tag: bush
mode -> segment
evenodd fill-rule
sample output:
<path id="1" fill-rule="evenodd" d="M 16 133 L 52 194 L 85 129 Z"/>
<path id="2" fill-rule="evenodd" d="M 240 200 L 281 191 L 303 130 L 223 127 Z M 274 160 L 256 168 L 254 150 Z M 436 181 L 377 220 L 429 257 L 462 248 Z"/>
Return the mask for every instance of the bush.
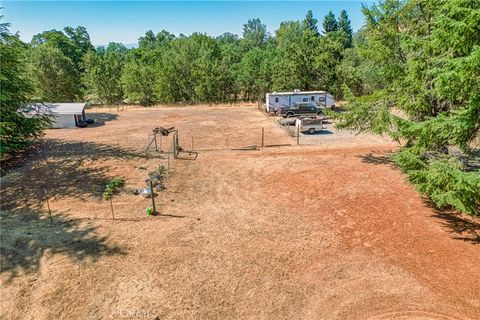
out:
<path id="1" fill-rule="evenodd" d="M 103 198 L 106 200 L 110 199 L 118 190 L 120 188 L 124 186 L 125 181 L 123 177 L 117 177 L 107 182 L 105 190 L 103 194 Z"/>

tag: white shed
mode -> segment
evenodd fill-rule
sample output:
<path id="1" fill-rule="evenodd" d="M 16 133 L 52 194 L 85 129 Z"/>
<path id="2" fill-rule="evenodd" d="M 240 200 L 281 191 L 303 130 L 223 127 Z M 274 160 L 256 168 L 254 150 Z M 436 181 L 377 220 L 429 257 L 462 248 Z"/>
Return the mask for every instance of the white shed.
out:
<path id="1" fill-rule="evenodd" d="M 54 115 L 53 120 L 51 128 L 73 128 L 77 127 L 80 123 L 84 123 L 86 119 L 84 109 L 87 103 L 37 103 L 28 105 L 29 110 L 27 114 L 31 116 L 35 114 L 44 113 L 48 113 Z"/>

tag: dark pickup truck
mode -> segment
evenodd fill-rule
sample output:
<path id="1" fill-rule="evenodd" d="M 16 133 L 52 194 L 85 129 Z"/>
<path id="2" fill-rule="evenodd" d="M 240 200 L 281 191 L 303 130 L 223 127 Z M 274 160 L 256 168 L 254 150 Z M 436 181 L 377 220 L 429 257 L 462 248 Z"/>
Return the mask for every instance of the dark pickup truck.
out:
<path id="1" fill-rule="evenodd" d="M 279 108 L 277 114 L 286 117 L 306 116 L 311 115 L 323 115 L 323 113 L 321 109 L 317 106 L 315 104 L 306 102 L 307 103 L 297 103 L 290 107 Z"/>

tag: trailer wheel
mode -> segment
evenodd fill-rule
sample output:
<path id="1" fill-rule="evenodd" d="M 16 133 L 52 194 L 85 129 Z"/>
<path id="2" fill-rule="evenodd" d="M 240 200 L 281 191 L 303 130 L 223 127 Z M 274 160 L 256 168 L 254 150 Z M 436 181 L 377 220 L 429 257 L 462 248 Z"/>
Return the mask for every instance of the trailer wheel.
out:
<path id="1" fill-rule="evenodd" d="M 294 116 L 294 113 L 290 112 L 289 111 L 286 115 L 286 117 L 288 117 L 289 118 Z"/>
<path id="2" fill-rule="evenodd" d="M 316 132 L 315 128 L 310 128 L 308 131 L 309 134 L 314 134 Z"/>

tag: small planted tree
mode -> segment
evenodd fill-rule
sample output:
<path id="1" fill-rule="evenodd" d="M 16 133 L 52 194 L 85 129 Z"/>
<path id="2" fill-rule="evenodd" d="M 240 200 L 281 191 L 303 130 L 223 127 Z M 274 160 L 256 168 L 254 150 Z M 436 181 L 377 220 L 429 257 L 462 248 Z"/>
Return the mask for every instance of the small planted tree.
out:
<path id="1" fill-rule="evenodd" d="M 103 194 L 103 198 L 106 200 L 110 200 L 110 204 L 112 216 L 112 219 L 116 219 L 114 217 L 114 213 L 112 199 L 113 195 L 117 193 L 120 188 L 124 186 L 125 181 L 123 177 L 117 177 L 107 182 L 105 190 Z"/>

